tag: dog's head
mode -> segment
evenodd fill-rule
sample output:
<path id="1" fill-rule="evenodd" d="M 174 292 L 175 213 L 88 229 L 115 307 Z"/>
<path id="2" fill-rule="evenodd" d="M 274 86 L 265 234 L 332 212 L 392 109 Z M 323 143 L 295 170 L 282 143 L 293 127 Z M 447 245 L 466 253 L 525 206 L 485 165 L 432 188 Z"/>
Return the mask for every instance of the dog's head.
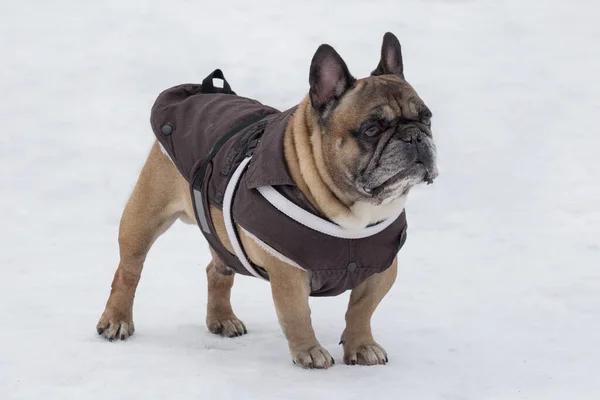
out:
<path id="1" fill-rule="evenodd" d="M 425 182 L 430 183 L 437 177 L 436 152 L 431 130 L 431 112 L 410 84 L 405 81 L 400 43 L 392 33 L 385 33 L 379 63 L 369 77 L 356 80 L 350 73 L 344 61 L 331 46 L 324 44 L 318 48 L 312 59 L 309 78 L 310 87 L 309 98 L 318 120 L 325 164 L 337 186 L 355 200 L 378 204 L 387 203 L 407 193 L 412 186 Z"/>

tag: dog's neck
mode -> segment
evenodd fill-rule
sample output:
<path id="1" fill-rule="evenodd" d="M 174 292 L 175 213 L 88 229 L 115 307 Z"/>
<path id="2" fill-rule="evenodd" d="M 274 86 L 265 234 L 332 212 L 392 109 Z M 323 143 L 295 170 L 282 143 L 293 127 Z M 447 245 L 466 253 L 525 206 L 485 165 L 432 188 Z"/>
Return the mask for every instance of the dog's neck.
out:
<path id="1" fill-rule="evenodd" d="M 334 182 L 326 167 L 322 152 L 321 133 L 319 126 L 318 117 L 312 109 L 308 95 L 298 106 L 286 130 L 284 140 L 284 153 L 289 171 L 295 183 L 312 205 L 329 219 L 343 228 L 350 230 L 360 230 L 371 224 L 378 222 L 396 213 L 399 209 L 404 208 L 405 196 L 388 203 L 376 206 L 365 202 L 355 202 L 348 198 Z"/>

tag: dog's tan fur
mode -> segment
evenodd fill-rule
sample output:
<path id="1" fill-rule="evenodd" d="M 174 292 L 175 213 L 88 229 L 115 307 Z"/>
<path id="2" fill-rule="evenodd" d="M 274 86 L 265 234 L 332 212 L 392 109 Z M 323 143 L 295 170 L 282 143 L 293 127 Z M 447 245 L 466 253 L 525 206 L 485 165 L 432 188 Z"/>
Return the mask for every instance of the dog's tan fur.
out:
<path id="1" fill-rule="evenodd" d="M 104 337 L 110 340 L 126 338 L 134 333 L 133 314 L 133 300 L 146 255 L 153 243 L 178 218 L 187 223 L 196 223 L 187 183 L 174 165 L 155 142 L 122 215 L 119 232 L 120 262 L 113 281 L 111 293 L 97 327 Z M 280 323 L 287 338 L 293 361 L 305 367 L 326 368 L 333 364 L 333 358 L 319 343 L 312 327 L 308 302 L 310 291 L 310 273 L 288 264 L 268 253 L 240 229 L 241 242 L 251 261 L 268 271 L 274 301 Z M 285 156 L 294 181 L 315 207 L 331 218 L 341 215 L 351 215 L 351 210 L 336 192 L 335 184 L 324 167 L 322 153 L 314 150 L 320 148 L 318 123 L 311 111 L 309 100 L 305 99 L 299 106 L 285 134 Z M 370 325 L 371 316 L 378 304 L 392 286 L 396 276 L 396 262 L 383 273 L 373 276 L 353 290 L 346 316 L 347 325 L 343 334 L 344 361 L 349 364 L 385 364 L 387 357 L 385 350 L 373 340 Z M 230 294 L 235 275 L 229 275 L 224 265 L 213 253 L 213 259 L 207 267 L 208 299 L 206 322 L 210 331 L 231 337 L 246 334 L 246 327 L 234 314 L 230 301 Z M 212 206 L 211 213 L 219 238 L 226 248 L 233 252 L 224 224 L 221 210 Z"/>

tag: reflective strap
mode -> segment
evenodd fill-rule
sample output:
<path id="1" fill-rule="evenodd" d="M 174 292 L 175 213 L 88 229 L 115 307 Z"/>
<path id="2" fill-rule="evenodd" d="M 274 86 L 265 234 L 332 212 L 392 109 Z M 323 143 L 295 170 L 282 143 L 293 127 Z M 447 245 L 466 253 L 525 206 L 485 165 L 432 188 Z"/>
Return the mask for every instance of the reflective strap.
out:
<path id="1" fill-rule="evenodd" d="M 256 277 L 266 280 L 253 267 L 247 258 L 240 244 L 232 218 L 232 207 L 233 199 L 241 175 L 251 159 L 251 157 L 246 157 L 236 169 L 228 183 L 224 196 L 223 203 L 223 211 L 224 221 L 227 233 L 235 254 L 241 263 L 249 273 Z"/>
<path id="2" fill-rule="evenodd" d="M 196 208 L 197 216 L 200 226 L 201 230 L 207 234 L 211 234 L 206 216 L 205 212 L 202 198 L 202 194 L 199 190 L 193 189 L 194 200 Z"/>
<path id="3" fill-rule="evenodd" d="M 327 235 L 339 238 L 348 239 L 360 239 L 375 235 L 386 229 L 401 215 L 404 210 L 402 209 L 398 212 L 387 219 L 375 225 L 370 226 L 357 231 L 351 231 L 344 229 L 333 223 L 319 217 L 303 209 L 290 201 L 271 186 L 262 186 L 257 189 L 263 197 L 272 205 L 288 217 L 309 228 Z"/>

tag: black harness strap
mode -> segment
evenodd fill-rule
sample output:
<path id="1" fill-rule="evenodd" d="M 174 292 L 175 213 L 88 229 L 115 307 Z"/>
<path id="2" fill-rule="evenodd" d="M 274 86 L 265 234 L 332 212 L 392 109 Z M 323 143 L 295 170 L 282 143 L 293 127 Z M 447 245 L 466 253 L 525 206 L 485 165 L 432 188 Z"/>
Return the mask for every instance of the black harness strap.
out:
<path id="1" fill-rule="evenodd" d="M 208 217 L 205 212 L 203 190 L 204 181 L 207 174 L 207 169 L 212 165 L 212 161 L 214 157 L 225 143 L 234 136 L 246 128 L 262 120 L 266 116 L 260 115 L 256 115 L 246 119 L 237 124 L 212 147 L 206 158 L 202 160 L 193 177 L 191 187 L 191 194 L 196 215 L 197 220 L 203 233 L 208 237 L 211 233 L 210 225 L 208 222 Z"/>

